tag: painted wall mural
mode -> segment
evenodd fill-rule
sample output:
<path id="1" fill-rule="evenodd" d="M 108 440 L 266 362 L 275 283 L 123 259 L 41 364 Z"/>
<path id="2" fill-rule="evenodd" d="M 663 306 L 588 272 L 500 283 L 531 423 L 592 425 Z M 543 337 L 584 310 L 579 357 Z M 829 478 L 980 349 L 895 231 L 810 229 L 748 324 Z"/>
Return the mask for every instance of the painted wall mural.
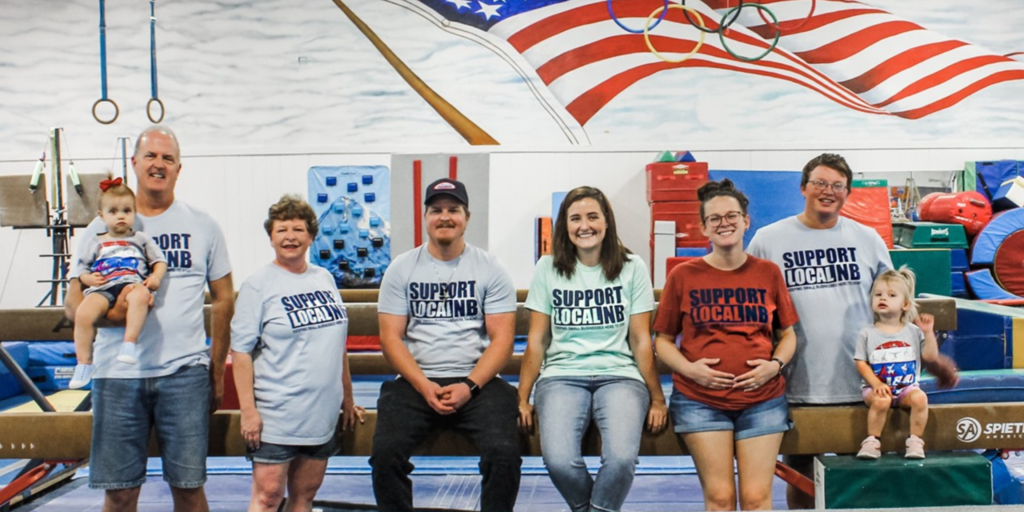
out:
<path id="1" fill-rule="evenodd" d="M 761 0 L 738 7 L 738 0 L 689 0 L 684 6 L 670 0 L 316 0 L 298 4 L 285 0 L 206 2 L 199 0 L 157 1 L 152 33 L 149 3 L 108 1 L 105 26 L 108 96 L 120 104 L 120 118 L 109 126 L 95 122 L 90 108 L 101 95 L 99 10 L 93 0 L 71 0 L 57 3 L 24 2 L 5 6 L 0 22 L 0 154 L 27 159 L 41 147 L 48 126 L 64 126 L 75 145 L 97 152 L 148 124 L 145 106 L 150 97 L 151 33 L 155 35 L 165 121 L 178 128 L 186 142 L 215 153 L 221 146 L 243 151 L 376 148 L 394 152 L 410 146 L 485 144 L 562 146 L 626 144 L 780 146 L 844 144 L 891 147 L 922 142 L 961 145 L 1019 144 L 1024 117 L 1024 14 L 1016 0 L 995 0 L 963 12 L 963 3 L 950 0 Z"/>

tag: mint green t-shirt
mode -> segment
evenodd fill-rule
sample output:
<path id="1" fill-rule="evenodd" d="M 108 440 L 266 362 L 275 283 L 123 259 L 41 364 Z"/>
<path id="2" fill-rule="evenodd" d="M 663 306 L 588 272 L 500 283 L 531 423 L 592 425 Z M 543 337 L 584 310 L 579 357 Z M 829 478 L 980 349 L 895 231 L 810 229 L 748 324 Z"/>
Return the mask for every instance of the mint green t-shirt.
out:
<path id="1" fill-rule="evenodd" d="M 537 263 L 525 305 L 528 309 L 551 316 L 551 342 L 544 356 L 540 378 L 560 376 L 619 376 L 643 380 L 628 341 L 630 316 L 652 311 L 654 307 L 653 291 L 646 265 L 638 256 L 630 255 L 617 279 L 611 283 L 606 279 L 601 266 L 588 267 L 577 262 L 573 278 L 567 279 L 556 272 L 551 256 L 544 256 Z"/>

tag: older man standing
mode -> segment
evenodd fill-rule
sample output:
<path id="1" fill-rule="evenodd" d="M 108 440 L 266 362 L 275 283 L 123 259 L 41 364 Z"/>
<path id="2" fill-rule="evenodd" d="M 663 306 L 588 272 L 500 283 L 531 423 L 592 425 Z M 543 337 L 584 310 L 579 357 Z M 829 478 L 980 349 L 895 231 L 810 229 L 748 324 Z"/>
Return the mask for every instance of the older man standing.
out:
<path id="1" fill-rule="evenodd" d="M 205 511 L 209 509 L 204 490 L 210 413 L 218 407 L 223 394 L 224 365 L 230 342 L 230 322 L 233 312 L 233 289 L 230 264 L 222 231 L 211 216 L 175 198 L 175 185 L 182 168 L 178 141 L 170 128 L 152 125 L 139 135 L 132 161 L 137 180 L 136 203 L 136 228 L 152 237 L 163 251 L 169 266 L 167 276 L 154 298 L 153 306 L 139 340 L 134 365 L 115 359 L 123 337 L 123 327 L 100 328 L 94 345 L 96 368 L 93 387 L 94 417 L 91 452 L 90 487 L 105 490 L 104 511 L 136 511 L 141 484 L 145 483 L 149 433 L 154 428 L 162 456 L 164 479 L 170 486 L 175 511 Z M 74 271 L 65 303 L 68 317 L 72 318 L 82 299 L 82 288 Z M 208 283 L 212 298 L 211 346 L 207 346 L 203 317 L 204 290 Z M 105 229 L 98 218 L 86 228 L 83 241 Z"/>
<path id="2" fill-rule="evenodd" d="M 512 355 L 516 301 L 514 284 L 494 256 L 465 242 L 464 235 L 469 220 L 468 195 L 462 182 L 443 178 L 428 185 L 425 197 L 428 243 L 396 258 L 383 278 L 378 307 L 381 343 L 385 357 L 401 373 L 398 379 L 382 384 L 371 460 L 374 494 L 381 511 L 413 511 L 410 455 L 433 428 L 448 427 L 466 432 L 474 439 L 481 453 L 480 468 L 482 475 L 481 509 L 490 512 L 512 512 L 519 488 L 521 459 L 517 427 L 517 390 L 496 376 Z"/>
<path id="3" fill-rule="evenodd" d="M 841 155 L 826 153 L 812 159 L 802 169 L 801 192 L 805 199 L 805 211 L 765 227 L 757 232 L 746 251 L 751 255 L 772 261 L 780 267 L 801 321 L 796 325 L 797 343 L 796 354 L 787 368 L 787 398 L 790 404 L 862 404 L 861 378 L 856 369 L 853 357 L 858 331 L 873 321 L 870 293 L 875 276 L 893 267 L 888 251 L 877 232 L 839 214 L 850 194 L 853 172 Z M 813 500 L 791 486 L 787 493 L 790 508 L 813 508 Z M 810 477 L 814 456 L 789 456 L 785 463 Z"/>

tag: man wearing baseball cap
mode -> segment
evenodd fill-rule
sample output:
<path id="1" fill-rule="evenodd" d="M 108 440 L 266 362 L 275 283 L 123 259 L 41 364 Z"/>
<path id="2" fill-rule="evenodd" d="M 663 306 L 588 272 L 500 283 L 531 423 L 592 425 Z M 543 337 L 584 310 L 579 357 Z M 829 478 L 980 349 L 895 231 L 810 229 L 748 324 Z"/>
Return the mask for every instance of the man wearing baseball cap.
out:
<path id="1" fill-rule="evenodd" d="M 426 188 L 424 216 L 429 242 L 398 256 L 389 267 L 381 283 L 378 314 L 382 351 L 389 362 L 399 371 L 400 378 L 382 384 L 371 459 L 373 488 L 379 509 L 387 512 L 413 510 L 410 457 L 414 449 L 437 427 L 448 427 L 468 433 L 481 453 L 480 468 L 482 474 L 481 509 L 490 512 L 512 512 L 519 488 L 521 460 L 516 422 L 518 413 L 516 389 L 496 376 L 512 356 L 516 303 L 513 281 L 494 256 L 465 242 L 464 235 L 470 217 L 468 193 L 463 183 L 447 178 L 434 181 Z"/>

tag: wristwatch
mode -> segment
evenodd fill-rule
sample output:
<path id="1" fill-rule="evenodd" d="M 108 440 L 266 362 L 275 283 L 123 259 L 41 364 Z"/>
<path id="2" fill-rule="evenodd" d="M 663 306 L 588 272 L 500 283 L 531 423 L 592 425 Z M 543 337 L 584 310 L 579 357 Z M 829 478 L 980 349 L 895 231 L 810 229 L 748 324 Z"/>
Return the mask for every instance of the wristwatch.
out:
<path id="1" fill-rule="evenodd" d="M 468 376 L 460 381 L 468 386 L 471 394 L 471 398 L 476 397 L 480 392 L 481 388 L 472 380 Z"/>
<path id="2" fill-rule="evenodd" d="M 781 374 L 786 364 L 787 363 L 783 362 L 780 358 L 774 357 L 770 360 L 777 362 L 779 365 L 779 370 L 776 376 L 781 375 Z"/>

